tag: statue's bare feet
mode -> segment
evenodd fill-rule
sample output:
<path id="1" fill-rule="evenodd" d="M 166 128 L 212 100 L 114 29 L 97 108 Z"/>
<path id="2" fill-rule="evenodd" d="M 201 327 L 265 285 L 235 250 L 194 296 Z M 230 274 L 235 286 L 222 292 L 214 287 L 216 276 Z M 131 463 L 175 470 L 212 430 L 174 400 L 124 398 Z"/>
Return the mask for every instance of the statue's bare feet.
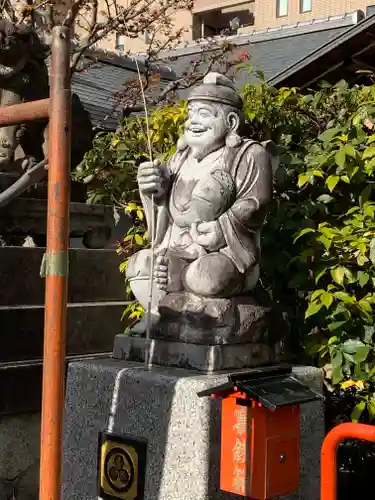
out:
<path id="1" fill-rule="evenodd" d="M 167 290 L 168 282 L 168 261 L 165 257 L 159 256 L 156 259 L 154 270 L 154 277 L 156 285 L 159 290 L 165 291 Z"/>

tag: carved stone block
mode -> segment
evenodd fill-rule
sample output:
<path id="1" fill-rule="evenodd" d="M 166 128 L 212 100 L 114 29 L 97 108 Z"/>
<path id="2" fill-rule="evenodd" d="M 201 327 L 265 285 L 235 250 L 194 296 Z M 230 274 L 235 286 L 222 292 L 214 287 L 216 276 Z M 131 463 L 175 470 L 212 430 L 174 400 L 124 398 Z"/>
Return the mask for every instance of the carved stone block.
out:
<path id="1" fill-rule="evenodd" d="M 240 296 L 229 298 L 207 298 L 186 292 L 167 294 L 158 305 L 162 319 L 152 328 L 152 338 L 199 344 L 215 345 L 220 344 L 253 343 L 266 344 L 271 346 L 286 334 L 286 327 L 281 316 L 277 313 L 269 299 L 259 300 L 250 295 Z"/>

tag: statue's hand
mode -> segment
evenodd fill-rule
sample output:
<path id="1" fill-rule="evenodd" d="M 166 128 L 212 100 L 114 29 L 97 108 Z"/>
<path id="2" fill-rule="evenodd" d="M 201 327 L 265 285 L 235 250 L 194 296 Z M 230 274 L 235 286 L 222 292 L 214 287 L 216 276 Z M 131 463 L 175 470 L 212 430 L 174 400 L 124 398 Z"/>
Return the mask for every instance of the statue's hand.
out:
<path id="1" fill-rule="evenodd" d="M 215 251 L 225 246 L 225 239 L 220 225 L 218 221 L 213 221 L 209 222 L 204 222 L 196 223 L 192 224 L 190 232 L 192 238 L 194 242 L 200 245 L 210 251 Z"/>
<path id="2" fill-rule="evenodd" d="M 152 162 L 145 162 L 140 165 L 138 169 L 137 177 L 139 188 L 141 192 L 147 195 L 154 195 L 158 197 L 164 194 L 163 181 L 163 176 L 162 171 L 160 167 L 160 162 L 161 161 L 157 160 Z"/>

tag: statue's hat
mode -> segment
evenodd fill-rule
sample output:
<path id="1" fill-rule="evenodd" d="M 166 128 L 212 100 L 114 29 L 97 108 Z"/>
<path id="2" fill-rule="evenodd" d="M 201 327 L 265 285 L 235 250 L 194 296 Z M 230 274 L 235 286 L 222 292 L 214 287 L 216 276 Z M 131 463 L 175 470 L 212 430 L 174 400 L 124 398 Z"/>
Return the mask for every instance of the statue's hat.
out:
<path id="1" fill-rule="evenodd" d="M 215 72 L 210 72 L 204 77 L 203 82 L 192 90 L 188 98 L 188 102 L 196 100 L 205 100 L 230 105 L 239 109 L 243 108 L 243 102 L 240 96 L 236 90 L 232 81 L 222 74 Z"/>

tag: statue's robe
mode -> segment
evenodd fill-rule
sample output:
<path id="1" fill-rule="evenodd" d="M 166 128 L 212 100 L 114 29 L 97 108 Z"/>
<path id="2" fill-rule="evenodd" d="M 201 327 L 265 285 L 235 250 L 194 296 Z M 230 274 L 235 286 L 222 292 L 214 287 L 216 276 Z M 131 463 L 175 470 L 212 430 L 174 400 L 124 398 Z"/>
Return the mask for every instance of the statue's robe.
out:
<path id="1" fill-rule="evenodd" d="M 252 288 L 257 280 L 260 255 L 260 233 L 267 211 L 267 207 L 272 197 L 272 169 L 270 156 L 260 143 L 246 139 L 240 146 L 233 148 L 225 147 L 218 151 L 212 153 L 200 162 L 202 175 L 196 177 L 194 182 L 190 182 L 186 173 L 190 170 L 187 163 L 191 157 L 189 148 L 176 152 L 168 163 L 162 167 L 165 181 L 166 194 L 155 200 L 155 212 L 152 216 L 150 197 L 141 195 L 149 228 L 152 227 L 151 218 L 155 220 L 155 230 L 154 234 L 156 254 L 177 257 L 179 245 L 182 259 L 189 244 L 183 238 L 192 222 L 218 220 L 226 243 L 217 251 L 229 260 L 243 278 L 242 291 Z M 181 179 L 186 181 L 179 192 L 176 188 Z M 207 255 L 203 256 L 196 255 L 208 262 Z"/>

